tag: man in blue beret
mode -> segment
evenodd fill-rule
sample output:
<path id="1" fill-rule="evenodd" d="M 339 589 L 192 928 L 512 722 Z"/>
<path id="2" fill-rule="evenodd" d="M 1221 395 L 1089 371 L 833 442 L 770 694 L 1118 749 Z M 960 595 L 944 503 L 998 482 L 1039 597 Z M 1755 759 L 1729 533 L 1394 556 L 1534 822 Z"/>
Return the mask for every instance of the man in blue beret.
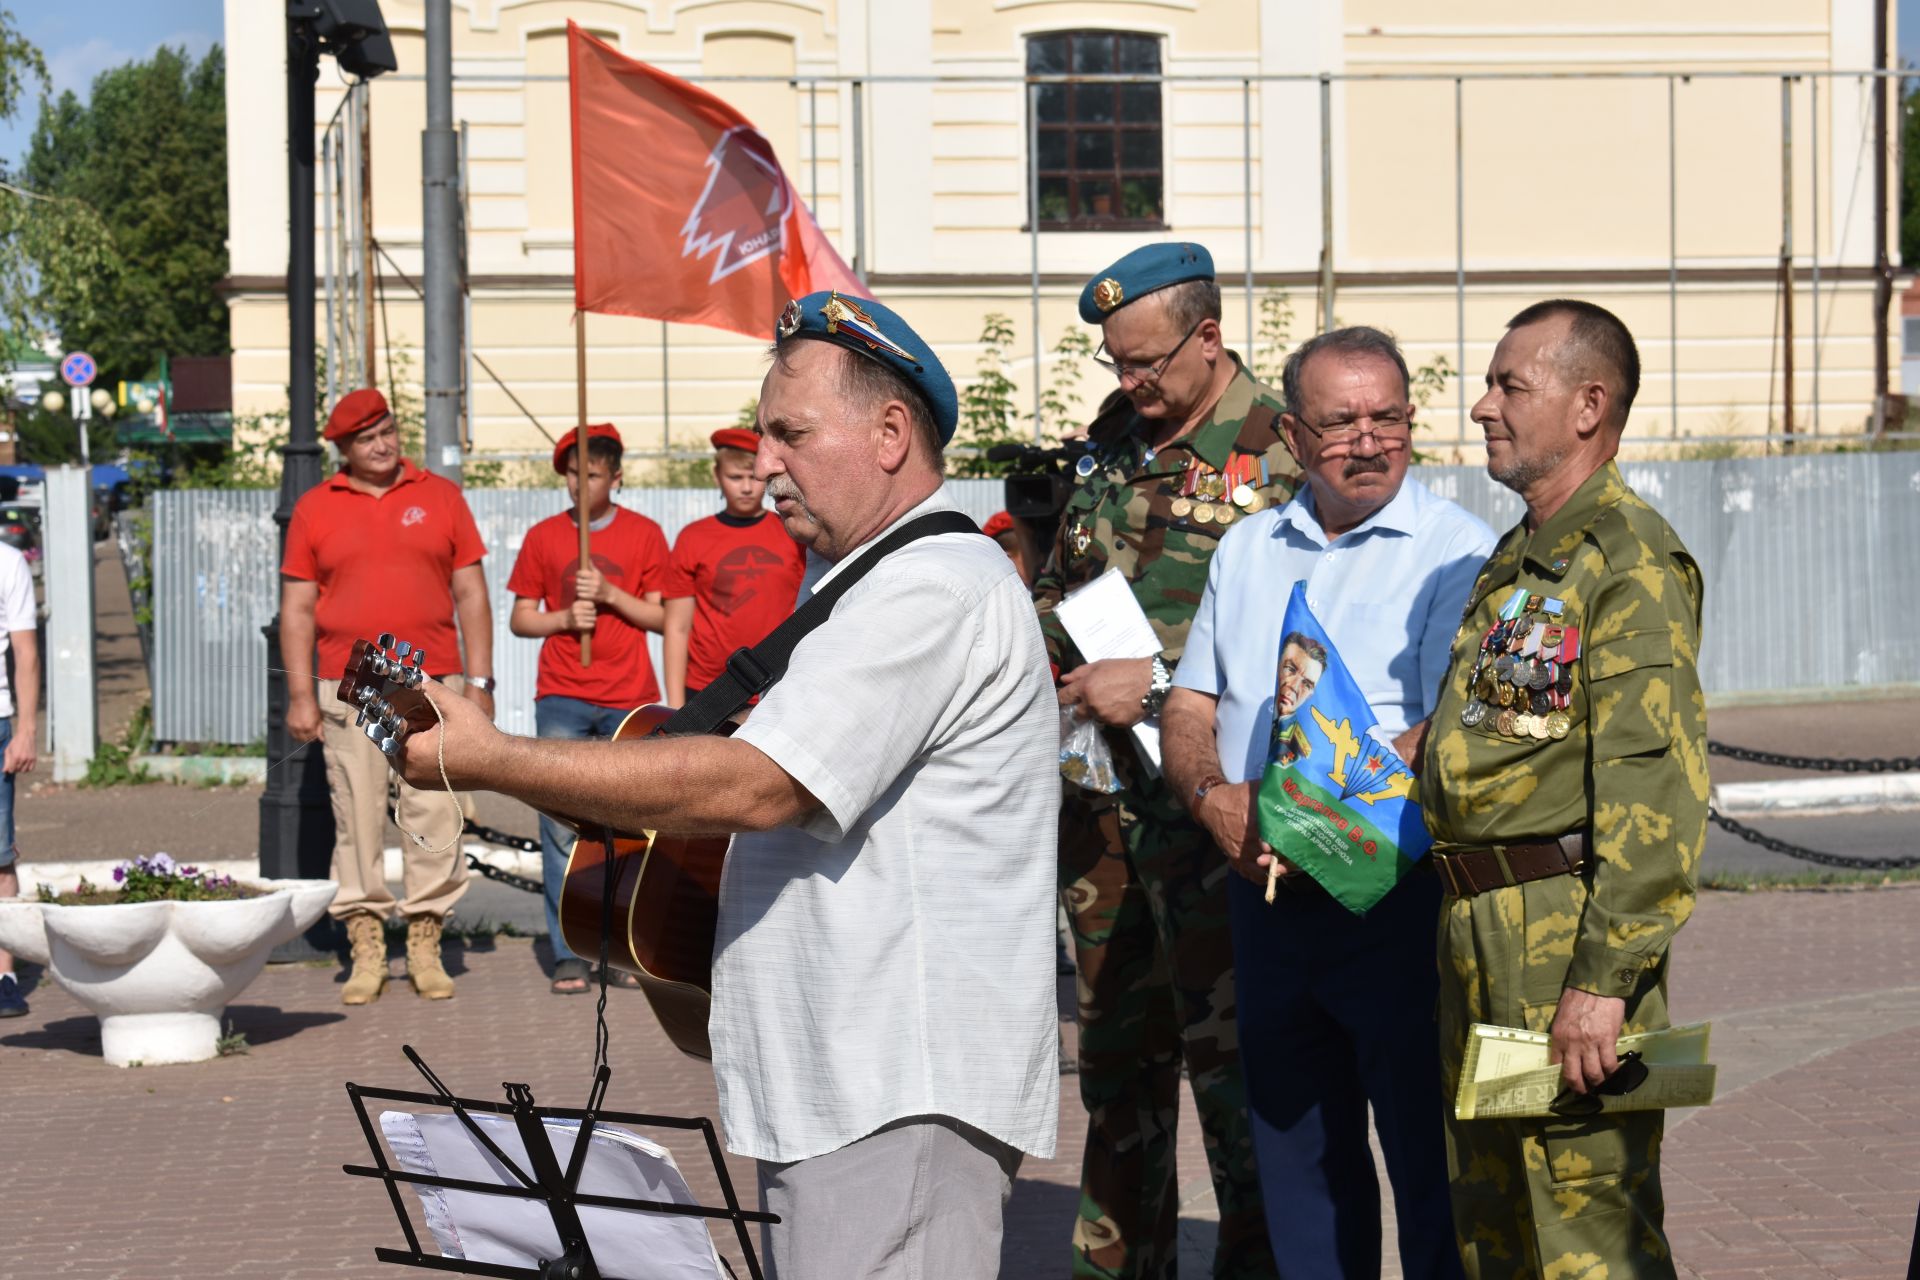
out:
<path id="1" fill-rule="evenodd" d="M 1104 724 L 1124 789 L 1108 797 L 1074 789 L 1062 815 L 1060 875 L 1075 938 L 1079 971 L 1079 1080 L 1089 1122 L 1073 1247 L 1075 1276 L 1158 1277 L 1173 1271 L 1180 1176 L 1175 1166 L 1179 1079 L 1183 1061 L 1195 1096 L 1221 1222 L 1214 1277 L 1268 1277 L 1277 1274 L 1262 1206 L 1238 1049 L 1225 866 L 1179 796 L 1143 760 L 1130 729 L 1157 716 L 1172 683 L 1220 536 L 1239 518 L 1290 499 L 1299 473 L 1279 430 L 1282 395 L 1253 376 L 1225 343 L 1211 255 L 1196 243 L 1164 243 L 1136 249 L 1087 282 L 1079 314 L 1103 331 L 1097 360 L 1117 378 L 1120 392 L 1087 429 L 1093 448 L 1062 516 L 1053 553 L 1034 586 L 1050 657 L 1061 673 L 1058 699 Z M 1083 661 L 1052 611 L 1063 595 L 1113 569 L 1123 574 L 1161 646 L 1150 659 Z"/>
<path id="2" fill-rule="evenodd" d="M 926 535 L 883 557 L 795 649 L 789 666 L 735 734 L 615 743 L 510 737 L 439 695 L 447 727 L 406 739 L 404 773 L 422 785 L 441 786 L 436 747 L 456 784 L 496 790 L 621 831 L 736 833 L 721 891 L 709 1031 L 724 1131 L 732 1151 L 758 1159 L 762 1203 L 783 1220 L 767 1234 L 780 1280 L 919 1275 L 985 1280 L 999 1274 L 1002 1210 L 1023 1154 L 1052 1154 L 1058 1106 L 1054 929 L 1058 722 L 1043 640 L 1027 593 L 1007 556 L 977 531 Z M 958 419 L 954 385 L 935 354 L 896 314 L 872 300 L 822 292 L 787 307 L 758 402 L 756 470 L 788 531 L 810 551 L 803 599 L 909 520 L 953 507 L 943 487 L 943 451 Z"/>

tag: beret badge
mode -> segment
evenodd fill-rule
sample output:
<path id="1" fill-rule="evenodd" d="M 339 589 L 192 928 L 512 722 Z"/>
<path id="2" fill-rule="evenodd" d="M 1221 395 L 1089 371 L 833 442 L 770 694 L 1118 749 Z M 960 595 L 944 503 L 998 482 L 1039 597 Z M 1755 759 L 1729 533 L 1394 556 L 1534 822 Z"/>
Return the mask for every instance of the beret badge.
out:
<path id="1" fill-rule="evenodd" d="M 1105 277 L 1094 286 L 1093 300 L 1103 313 L 1110 313 L 1125 300 L 1124 290 L 1120 282 L 1112 277 Z"/>
<path id="2" fill-rule="evenodd" d="M 798 329 L 802 320 L 802 308 L 799 300 L 790 300 L 781 312 L 777 322 L 777 332 L 780 339 L 790 338 Z"/>

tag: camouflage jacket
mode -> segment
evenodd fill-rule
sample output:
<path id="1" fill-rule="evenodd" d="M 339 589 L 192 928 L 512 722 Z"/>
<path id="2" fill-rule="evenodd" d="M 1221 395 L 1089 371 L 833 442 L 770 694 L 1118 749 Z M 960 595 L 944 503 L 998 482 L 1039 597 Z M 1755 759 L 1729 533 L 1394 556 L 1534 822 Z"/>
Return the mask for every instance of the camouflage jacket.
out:
<path id="1" fill-rule="evenodd" d="M 1278 428 L 1284 405 L 1279 392 L 1255 379 L 1233 355 L 1238 370 L 1203 425 L 1151 455 L 1144 444 L 1151 430 L 1126 401 L 1089 426 L 1095 469 L 1077 482 L 1063 513 L 1055 545 L 1033 588 L 1050 659 L 1064 672 L 1082 663 L 1052 611 L 1064 594 L 1116 567 L 1123 573 L 1162 644 L 1162 656 L 1169 667 L 1176 666 L 1205 587 L 1211 555 L 1230 524 L 1173 515 L 1191 466 L 1206 480 L 1231 469 L 1249 474 L 1259 502 L 1234 505 L 1230 493 L 1210 500 L 1215 511 L 1231 507 L 1235 519 L 1254 509 L 1285 504 L 1299 484 L 1299 471 Z"/>
<path id="2" fill-rule="evenodd" d="M 1450 846 L 1486 846 L 1589 830 L 1596 859 L 1591 890 L 1579 921 L 1566 985 L 1606 996 L 1629 997 L 1647 970 L 1661 963 L 1673 934 L 1691 914 L 1706 825 L 1708 796 L 1705 707 L 1697 670 L 1703 590 L 1700 568 L 1663 518 L 1628 486 L 1611 461 L 1594 474 L 1534 534 L 1518 525 L 1503 537 L 1474 585 L 1433 717 L 1420 790 L 1426 821 L 1441 854 Z M 1542 621 L 1578 631 L 1577 653 L 1566 666 L 1562 737 L 1500 730 L 1498 708 L 1475 697 L 1491 686 L 1474 678 L 1484 641 L 1520 590 Z"/>

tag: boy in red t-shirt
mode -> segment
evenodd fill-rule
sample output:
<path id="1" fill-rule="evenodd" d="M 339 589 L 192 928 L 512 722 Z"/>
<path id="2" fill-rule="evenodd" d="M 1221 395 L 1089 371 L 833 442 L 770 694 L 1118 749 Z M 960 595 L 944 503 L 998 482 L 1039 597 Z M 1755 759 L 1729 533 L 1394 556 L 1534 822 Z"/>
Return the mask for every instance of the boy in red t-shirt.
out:
<path id="1" fill-rule="evenodd" d="M 710 436 L 717 453 L 713 474 L 727 504 L 722 512 L 687 525 L 676 538 L 664 586 L 663 664 L 668 706 L 679 707 L 724 671 L 727 660 L 737 649 L 757 645 L 793 612 L 805 568 L 804 553 L 762 503 L 766 483 L 753 475 L 759 438 L 752 431 L 729 427 Z"/>
<path id="2" fill-rule="evenodd" d="M 611 738 L 629 711 L 660 699 L 644 632 L 662 629 L 661 587 L 669 554 L 664 534 L 653 520 L 612 504 L 612 491 L 620 484 L 623 447 L 619 433 L 609 423 L 588 426 L 587 476 L 591 564 L 579 564 L 577 430 L 568 432 L 556 445 L 553 467 L 568 479 L 569 510 L 542 521 L 528 531 L 507 586 L 515 598 L 509 624 L 513 635 L 544 639 L 539 657 L 535 707 L 537 736 L 559 738 Z M 589 965 L 568 948 L 558 926 L 559 897 L 573 834 L 544 814 L 540 820 L 547 927 L 556 963 L 550 990 L 557 994 L 584 994 L 588 991 Z M 591 666 L 581 666 L 581 635 L 592 635 Z M 623 974 L 617 985 L 637 985 Z"/>

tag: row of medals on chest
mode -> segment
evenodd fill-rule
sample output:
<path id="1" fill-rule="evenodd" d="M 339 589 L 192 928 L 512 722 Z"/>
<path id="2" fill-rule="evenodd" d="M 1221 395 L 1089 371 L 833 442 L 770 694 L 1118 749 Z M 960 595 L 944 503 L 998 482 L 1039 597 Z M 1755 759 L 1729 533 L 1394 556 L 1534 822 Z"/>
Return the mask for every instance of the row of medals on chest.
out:
<path id="1" fill-rule="evenodd" d="M 1177 492 L 1168 509 L 1175 519 L 1191 519 L 1194 523 L 1228 525 L 1241 514 L 1253 514 L 1265 507 L 1265 500 L 1253 483 L 1264 461 L 1254 455 L 1236 454 L 1230 458 L 1225 471 L 1215 471 L 1196 456 L 1173 484 Z M 1086 478 L 1097 466 L 1092 456 L 1085 456 L 1076 465 L 1077 473 Z"/>
<path id="2" fill-rule="evenodd" d="M 1557 621 L 1564 610 L 1560 601 L 1521 588 L 1502 611 L 1501 619 L 1484 634 L 1469 684 L 1469 700 L 1461 715 L 1462 724 L 1470 728 L 1486 723 L 1502 736 L 1540 740 L 1566 738 L 1571 730 L 1570 706 L 1572 685 L 1571 664 L 1579 653 L 1579 628 Z"/>

